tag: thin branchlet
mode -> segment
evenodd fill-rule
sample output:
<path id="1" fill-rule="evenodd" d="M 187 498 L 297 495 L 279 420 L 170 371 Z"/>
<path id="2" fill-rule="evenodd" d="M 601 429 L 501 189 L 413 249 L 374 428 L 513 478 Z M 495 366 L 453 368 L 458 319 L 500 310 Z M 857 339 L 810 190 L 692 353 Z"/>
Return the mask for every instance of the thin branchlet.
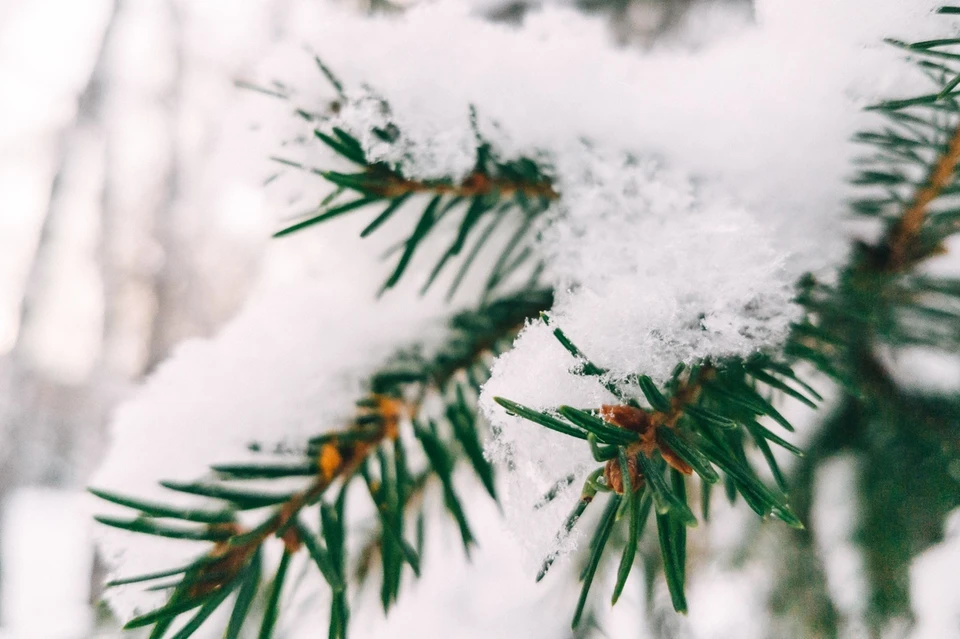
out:
<path id="1" fill-rule="evenodd" d="M 409 194 L 424 193 L 469 198 L 497 194 L 502 198 L 509 199 L 519 194 L 531 199 L 539 198 L 552 201 L 558 199 L 559 195 L 549 180 L 543 179 L 527 181 L 499 176 L 492 176 L 476 170 L 470 174 L 460 183 L 454 183 L 432 180 L 419 180 L 407 178 L 380 165 L 374 165 L 367 170 L 372 178 L 376 178 L 376 185 L 369 187 L 370 191 L 384 198 L 394 198 Z"/>
<path id="2" fill-rule="evenodd" d="M 316 504 L 333 484 L 339 481 L 344 484 L 356 474 L 383 443 L 395 440 L 400 436 L 400 422 L 417 419 L 421 402 L 409 402 L 400 398 L 378 395 L 373 395 L 360 402 L 359 416 L 343 432 L 328 434 L 317 456 L 318 474 L 307 488 L 294 494 L 290 499 L 278 506 L 270 517 L 253 531 L 246 531 L 238 528 L 231 538 L 223 542 L 223 546 L 233 548 L 232 552 L 245 556 L 249 555 L 267 539 L 275 535 L 281 536 L 287 548 L 299 547 L 296 542 L 298 534 L 295 527 L 290 526 L 302 510 Z M 363 428 L 365 436 L 369 432 L 365 424 L 370 416 L 375 416 L 380 426 L 372 438 L 365 437 L 343 446 L 338 440 L 351 440 L 350 435 Z M 445 370 L 446 375 L 423 384 L 422 394 L 442 383 L 459 371 L 461 367 L 450 367 Z M 221 552 L 219 543 L 210 556 Z M 484 349 L 480 348 L 472 352 L 479 355 Z"/>
<path id="3" fill-rule="evenodd" d="M 958 124 L 945 150 L 935 162 L 924 185 L 916 191 L 910 204 L 893 227 L 885 241 L 888 250 L 888 254 L 885 271 L 899 271 L 911 265 L 917 257 L 911 255 L 911 250 L 928 216 L 930 206 L 954 180 L 957 165 L 960 160 L 960 124 Z"/>

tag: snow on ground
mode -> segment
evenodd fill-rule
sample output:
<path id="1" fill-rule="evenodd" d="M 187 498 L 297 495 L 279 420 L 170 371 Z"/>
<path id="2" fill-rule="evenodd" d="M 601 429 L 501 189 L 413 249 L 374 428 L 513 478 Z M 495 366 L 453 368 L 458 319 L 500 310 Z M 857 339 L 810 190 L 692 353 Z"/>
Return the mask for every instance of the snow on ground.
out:
<path id="1" fill-rule="evenodd" d="M 84 506 L 85 496 L 77 492 L 38 488 L 23 488 L 11 495 L 2 506 L 0 513 L 4 533 L 0 542 L 0 561 L 3 567 L 0 602 L 0 637 L 12 639 L 84 639 L 92 629 L 94 613 L 90 606 L 93 553 L 90 531 L 92 527 L 88 512 Z"/>

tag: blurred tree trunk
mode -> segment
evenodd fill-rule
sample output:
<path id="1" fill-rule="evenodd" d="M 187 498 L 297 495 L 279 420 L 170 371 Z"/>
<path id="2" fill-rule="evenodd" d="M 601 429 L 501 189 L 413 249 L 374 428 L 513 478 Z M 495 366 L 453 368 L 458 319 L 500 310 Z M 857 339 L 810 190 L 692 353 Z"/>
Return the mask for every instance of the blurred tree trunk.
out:
<path id="1" fill-rule="evenodd" d="M 104 136 L 101 118 L 107 44 L 115 29 L 117 6 L 116 1 L 98 37 L 98 51 L 86 85 L 78 97 L 75 120 L 61 131 L 57 144 L 59 159 L 21 300 L 17 339 L 11 351 L 0 362 L 0 390 L 8 399 L 0 416 L 4 440 L 0 450 L 0 505 L 18 485 L 35 484 L 51 486 L 76 485 L 75 459 L 100 448 L 106 403 L 98 384 L 90 383 L 93 372 L 91 350 L 99 347 L 99 328 L 97 308 L 69 309 L 68 317 L 63 317 L 64 276 L 76 268 L 77 262 L 94 256 L 85 253 L 97 232 L 98 205 L 103 192 L 104 168 Z M 80 357 L 57 359 L 65 341 L 86 340 L 86 348 L 80 348 Z M 83 314 L 83 327 L 71 324 Z M 77 290 L 67 300 L 78 301 Z M 77 223 L 87 225 L 78 234 Z M 88 205 L 80 210 L 78 202 Z"/>

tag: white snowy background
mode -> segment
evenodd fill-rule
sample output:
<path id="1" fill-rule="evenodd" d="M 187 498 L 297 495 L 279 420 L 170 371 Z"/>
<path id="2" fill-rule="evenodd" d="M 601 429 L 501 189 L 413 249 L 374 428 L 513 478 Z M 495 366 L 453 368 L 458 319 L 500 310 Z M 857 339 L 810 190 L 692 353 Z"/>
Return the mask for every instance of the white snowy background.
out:
<path id="1" fill-rule="evenodd" d="M 183 548 L 93 529 L 83 486 L 92 481 L 143 496 L 157 495 L 157 479 L 192 479 L 213 462 L 239 459 L 250 440 L 297 443 L 346 414 L 362 380 L 396 347 L 415 337 L 439 338 L 438 321 L 449 309 L 437 295 L 411 302 L 426 261 L 416 265 L 407 285 L 374 302 L 388 267 L 376 259 L 395 237 L 356 238 L 367 218 L 358 215 L 288 240 L 267 241 L 278 222 L 309 208 L 324 192 L 319 180 L 273 165 L 271 154 L 321 164 L 332 160 L 294 142 L 306 130 L 290 115 L 294 104 L 321 107 L 331 94 L 312 62 L 315 51 L 352 87 L 366 82 L 389 99 L 406 133 L 432 143 L 428 173 L 462 169 L 467 105 L 476 105 L 482 122 L 498 124 L 503 152 L 552 149 L 565 195 L 566 218 L 547 233 L 543 249 L 557 264 L 550 277 L 587 286 L 561 299 L 556 315 L 579 341 L 597 321 L 622 340 L 587 345 L 609 367 L 657 372 L 703 352 L 739 352 L 744 306 L 760 297 L 778 308 L 795 273 L 837 264 L 847 243 L 841 222 L 853 132 L 863 125 L 862 105 L 910 89 L 913 78 L 880 39 L 941 36 L 951 23 L 929 19 L 930 1 L 760 0 L 754 14 L 709 1 L 689 13 L 679 31 L 653 45 L 613 48 L 609 22 L 552 6 L 529 16 L 525 32 L 479 20 L 471 13 L 494 2 L 424 4 L 402 23 L 357 18 L 357 5 L 316 0 L 1 0 L 0 5 L 0 482 L 0 634 L 11 637 L 76 638 L 115 632 L 116 622 L 97 613 L 91 600 L 106 570 L 130 574 L 169 563 Z M 466 562 L 451 525 L 432 530 L 423 579 L 409 587 L 386 620 L 371 590 L 357 601 L 352 637 L 565 637 L 577 590 L 564 563 L 541 586 L 533 583 L 530 559 L 549 545 L 557 521 L 527 522 L 524 496 L 515 476 L 507 478 L 506 518 L 463 482 L 480 548 Z M 638 579 L 611 613 L 604 602 L 611 574 L 594 584 L 599 622 L 608 637 L 647 637 L 658 626 L 685 638 L 768 637 L 765 599 L 777 577 L 761 556 L 737 562 L 742 546 L 759 533 L 749 513 L 719 504 L 713 522 L 691 536 L 690 617 L 637 621 L 645 597 Z M 821 472 L 815 521 L 847 637 L 860 636 L 864 598 L 851 531 L 856 514 L 851 492 L 853 460 L 839 459 Z M 499 366 L 488 392 L 543 406 L 599 399 L 594 388 L 575 388 L 548 333 L 534 324 Z M 913 575 L 918 637 L 959 637 L 960 522 L 950 520 L 947 541 L 918 558 Z M 643 336 L 676 324 L 692 304 L 713 308 L 717 342 L 653 353 Z M 287 605 L 281 637 L 315 636 L 323 623 L 324 599 L 305 579 Z M 632 292 L 635 277 L 661 278 L 685 266 L 684 289 L 668 286 Z M 110 599 L 121 616 L 151 604 L 130 590 Z M 636 210 L 655 210 L 641 229 L 659 242 L 632 246 Z M 526 423 L 502 422 L 514 443 L 544 435 Z M 235 87 L 240 79 L 292 96 L 289 102 Z M 602 235 L 589 236 L 587 211 L 607 215 Z M 663 261 L 678 253 L 702 256 L 705 265 Z M 573 464 L 576 456 L 557 448 L 550 463 Z M 640 166 L 623 171 L 623 153 L 638 154 Z M 782 329 L 758 338 L 761 344 L 782 339 Z M 657 16 L 639 12 L 634 32 Z M 618 315 L 600 312 L 614 301 L 622 301 Z M 665 610 L 666 594 L 658 584 L 655 597 Z M 949 364 L 938 381 L 949 387 Z"/>

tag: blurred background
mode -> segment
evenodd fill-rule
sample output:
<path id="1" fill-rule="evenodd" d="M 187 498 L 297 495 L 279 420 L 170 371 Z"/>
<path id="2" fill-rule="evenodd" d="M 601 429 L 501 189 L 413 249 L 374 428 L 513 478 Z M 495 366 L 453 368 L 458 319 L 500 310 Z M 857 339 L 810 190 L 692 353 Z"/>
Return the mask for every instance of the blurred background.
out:
<path id="1" fill-rule="evenodd" d="M 210 334 L 236 311 L 254 281 L 274 217 L 265 213 L 259 185 L 271 169 L 263 153 L 226 162 L 231 110 L 239 91 L 234 84 L 282 34 L 276 27 L 286 5 L 284 1 L 70 0 L 0 0 L 0 249 L 0 634 L 10 637 L 83 637 L 95 632 L 98 572 L 80 492 L 103 450 L 110 410 L 183 339 Z"/>

